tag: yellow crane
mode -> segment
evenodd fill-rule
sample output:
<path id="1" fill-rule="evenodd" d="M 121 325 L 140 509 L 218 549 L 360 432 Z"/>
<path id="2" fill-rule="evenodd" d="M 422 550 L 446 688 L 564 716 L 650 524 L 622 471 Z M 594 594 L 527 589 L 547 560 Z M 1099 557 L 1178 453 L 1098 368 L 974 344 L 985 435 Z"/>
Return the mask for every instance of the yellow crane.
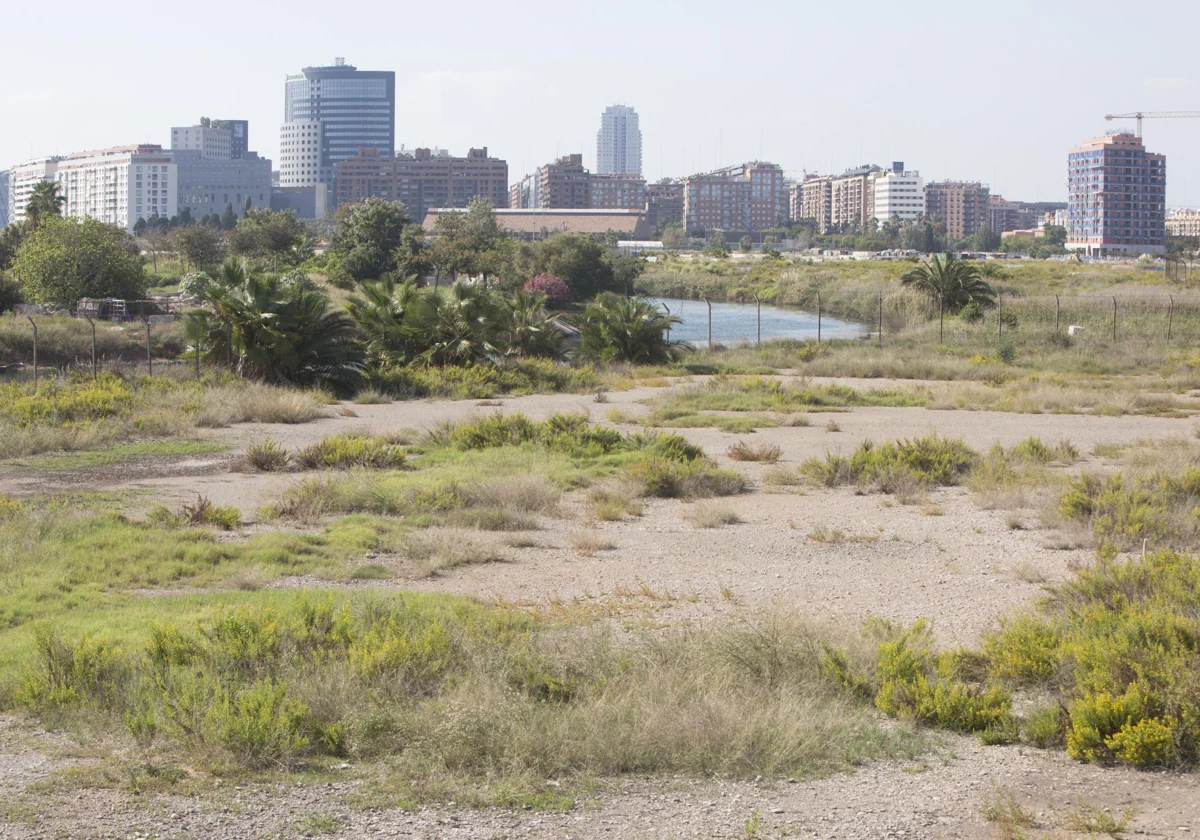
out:
<path id="1" fill-rule="evenodd" d="M 1137 138 L 1142 138 L 1142 120 L 1148 118 L 1156 119 L 1161 118 L 1200 118 L 1200 111 L 1180 111 L 1146 112 L 1138 112 L 1119 114 L 1109 114 L 1104 117 L 1108 121 L 1119 119 L 1136 119 L 1136 134 Z"/>

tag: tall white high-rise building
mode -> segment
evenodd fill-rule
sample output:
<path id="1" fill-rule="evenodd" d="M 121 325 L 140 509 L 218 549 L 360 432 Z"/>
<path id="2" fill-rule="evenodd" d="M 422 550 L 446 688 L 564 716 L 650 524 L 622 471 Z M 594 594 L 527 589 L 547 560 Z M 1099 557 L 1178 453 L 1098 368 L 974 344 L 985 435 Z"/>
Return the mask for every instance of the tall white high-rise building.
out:
<path id="1" fill-rule="evenodd" d="M 62 157 L 48 157 L 16 165 L 10 171 L 8 190 L 8 219 L 10 224 L 18 224 L 24 221 L 26 208 L 34 187 L 43 180 L 55 181 L 58 164 Z"/>
<path id="2" fill-rule="evenodd" d="M 640 130 L 638 113 L 632 107 L 621 105 L 612 105 L 604 111 L 597 141 L 597 173 L 601 175 L 628 175 L 640 177 L 642 173 L 642 134 Z"/>

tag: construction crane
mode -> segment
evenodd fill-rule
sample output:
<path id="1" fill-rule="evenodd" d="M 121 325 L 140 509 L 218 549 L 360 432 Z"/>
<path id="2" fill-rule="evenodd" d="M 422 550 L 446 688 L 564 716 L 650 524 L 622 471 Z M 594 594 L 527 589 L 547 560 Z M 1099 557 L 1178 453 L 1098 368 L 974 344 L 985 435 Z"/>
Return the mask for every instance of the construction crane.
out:
<path id="1" fill-rule="evenodd" d="M 1104 116 L 1107 121 L 1119 119 L 1136 119 L 1136 134 L 1137 138 L 1142 138 L 1142 121 L 1146 118 L 1156 119 L 1161 118 L 1200 118 L 1200 111 L 1167 111 L 1165 112 L 1137 112 L 1121 114 L 1111 114 Z"/>

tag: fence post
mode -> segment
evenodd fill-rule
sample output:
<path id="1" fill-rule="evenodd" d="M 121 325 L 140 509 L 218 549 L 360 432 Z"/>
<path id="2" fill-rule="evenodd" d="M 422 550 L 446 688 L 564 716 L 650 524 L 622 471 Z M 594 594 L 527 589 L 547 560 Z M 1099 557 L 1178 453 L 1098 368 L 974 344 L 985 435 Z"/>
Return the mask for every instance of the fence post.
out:
<path id="1" fill-rule="evenodd" d="M 711 351 L 713 347 L 712 326 L 712 316 L 711 303 L 707 298 L 702 296 L 701 298 L 706 304 L 708 308 L 708 349 Z"/>
<path id="2" fill-rule="evenodd" d="M 666 331 L 666 340 L 669 344 L 670 340 L 671 320 L 670 322 L 671 315 L 671 311 L 665 302 L 660 305 L 662 305 L 667 314 Z"/>
<path id="3" fill-rule="evenodd" d="M 944 343 L 944 296 L 939 292 L 939 343 Z"/>
<path id="4" fill-rule="evenodd" d="M 1060 297 L 1056 293 L 1055 297 L 1056 303 L 1056 311 L 1055 330 L 1056 334 L 1060 332 Z"/>
<path id="5" fill-rule="evenodd" d="M 754 293 L 754 297 L 756 302 L 757 330 L 756 339 L 756 347 L 761 347 L 761 302 L 758 295 Z"/>
<path id="6" fill-rule="evenodd" d="M 822 302 L 820 292 L 816 291 L 817 299 L 817 339 L 818 347 L 821 343 L 822 337 Z"/>
<path id="7" fill-rule="evenodd" d="M 882 347 L 883 308 L 883 295 L 880 291 L 878 307 L 878 322 L 877 343 L 879 347 Z"/>
<path id="8" fill-rule="evenodd" d="M 200 360 L 201 350 L 201 327 L 199 319 L 195 315 L 188 317 L 195 332 L 194 350 L 196 378 L 198 382 L 201 378 L 201 364 Z"/>
<path id="9" fill-rule="evenodd" d="M 1168 327 L 1167 332 L 1167 343 L 1169 344 L 1171 340 L 1172 327 L 1173 323 L 1173 295 L 1169 295 Z"/>
<path id="10" fill-rule="evenodd" d="M 151 327 L 148 315 L 144 320 L 146 331 L 146 349 L 148 368 L 148 376 L 153 377 L 152 367 L 151 340 Z"/>
<path id="11" fill-rule="evenodd" d="M 34 335 L 33 346 L 33 363 L 35 386 L 35 392 L 38 388 L 38 329 L 36 324 L 33 320 L 31 316 L 26 316 L 32 326 Z"/>
<path id="12" fill-rule="evenodd" d="M 89 316 L 84 316 L 91 328 L 91 352 L 93 376 L 93 380 L 97 381 L 97 358 L 96 335 L 96 328 L 93 319 Z"/>
<path id="13" fill-rule="evenodd" d="M 1113 305 L 1113 313 L 1112 336 L 1114 343 L 1117 339 L 1117 300 L 1115 296 L 1112 297 Z"/>
<path id="14" fill-rule="evenodd" d="M 998 341 L 1002 340 L 1003 330 L 1003 317 L 1002 298 L 1002 294 L 997 294 L 998 316 Z"/>

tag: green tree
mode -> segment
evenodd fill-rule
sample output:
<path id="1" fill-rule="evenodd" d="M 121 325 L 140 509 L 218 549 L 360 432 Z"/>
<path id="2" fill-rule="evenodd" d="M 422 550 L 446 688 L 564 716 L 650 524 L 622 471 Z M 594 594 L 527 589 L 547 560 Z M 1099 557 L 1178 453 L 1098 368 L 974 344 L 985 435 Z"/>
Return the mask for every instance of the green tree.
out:
<path id="1" fill-rule="evenodd" d="M 16 304 L 24 302 L 20 287 L 16 280 L 0 274 L 0 315 L 13 309 Z"/>
<path id="2" fill-rule="evenodd" d="M 124 230 L 89 218 L 77 220 L 43 216 L 37 227 L 25 237 L 18 250 L 12 269 L 27 300 L 71 307 L 82 297 L 96 298 L 109 297 L 137 300 L 145 295 L 146 285 L 143 262 L 133 241 Z"/>
<path id="3" fill-rule="evenodd" d="M 515 260 L 517 274 L 524 279 L 543 274 L 561 277 L 567 284 L 575 301 L 587 300 L 604 291 L 625 292 L 639 268 L 615 259 L 618 255 L 614 249 L 606 249 L 592 237 L 580 234 L 557 234 L 537 243 L 525 243 L 518 248 Z M 619 278 L 614 268 L 618 268 L 624 273 Z"/>
<path id="4" fill-rule="evenodd" d="M 1043 238 L 1046 244 L 1053 247 L 1064 247 L 1067 241 L 1067 230 L 1064 226 L 1056 225 L 1045 225 L 1043 232 Z"/>
<path id="5" fill-rule="evenodd" d="M 17 224 L 12 224 L 0 231 L 0 271 L 4 271 L 11 267 L 24 236 L 24 228 Z"/>
<path id="6" fill-rule="evenodd" d="M 203 318 L 208 334 L 209 355 L 217 361 L 232 355 L 242 375 L 266 381 L 310 387 L 328 387 L 341 394 L 352 393 L 360 379 L 364 351 L 356 333 L 354 322 L 345 311 L 334 309 L 324 292 L 299 284 L 282 282 L 280 278 L 248 271 L 240 264 L 228 261 L 214 281 L 199 291 L 210 310 Z"/>
<path id="7" fill-rule="evenodd" d="M 935 254 L 929 260 L 910 270 L 902 276 L 902 284 L 924 292 L 947 309 L 954 312 L 972 301 L 986 306 L 995 302 L 995 293 L 991 286 L 979 276 L 978 268 L 972 263 L 957 259 L 951 254 L 946 254 L 944 260 Z"/>
<path id="8" fill-rule="evenodd" d="M 682 224 L 670 224 L 665 227 L 662 233 L 661 240 L 664 248 L 675 250 L 686 247 L 688 243 L 688 238 L 685 230 Z"/>
<path id="9" fill-rule="evenodd" d="M 43 180 L 35 184 L 31 191 L 29 199 L 25 209 L 25 222 L 31 232 L 37 228 L 44 217 L 59 216 L 61 218 L 66 198 L 61 194 L 59 183 L 49 180 Z"/>
<path id="10" fill-rule="evenodd" d="M 312 245 L 308 229 L 291 210 L 275 212 L 267 209 L 251 210 L 236 225 L 229 235 L 230 252 L 236 256 L 259 259 L 269 264 L 272 271 L 277 271 L 282 267 L 298 265 L 312 256 Z"/>
<path id="11" fill-rule="evenodd" d="M 587 357 L 606 362 L 626 362 L 636 364 L 659 364 L 671 361 L 679 345 L 666 341 L 665 332 L 669 325 L 683 323 L 678 316 L 668 316 L 658 307 L 644 298 L 630 298 L 609 293 L 602 295 L 586 307 L 581 326 L 582 352 Z"/>
<path id="12" fill-rule="evenodd" d="M 225 238 L 218 225 L 206 224 L 202 224 L 179 228 L 172 232 L 175 250 L 191 268 L 199 270 L 218 264 L 224 259 L 226 247 Z"/>
<path id="13" fill-rule="evenodd" d="M 718 232 L 709 235 L 703 253 L 708 256 L 719 258 L 724 258 L 729 256 L 729 251 L 723 234 Z"/>
<path id="14" fill-rule="evenodd" d="M 404 242 L 405 229 L 413 223 L 400 202 L 392 202 L 377 198 L 368 198 L 361 203 L 341 205 L 335 213 L 332 248 L 342 267 L 354 281 L 376 280 L 397 269 L 397 253 Z M 413 244 L 411 234 L 406 244 L 411 248 Z"/>
<path id="15" fill-rule="evenodd" d="M 977 251 L 988 252 L 996 251 L 1000 248 L 1001 242 L 1001 235 L 993 232 L 988 225 L 984 225 L 979 228 L 971 239 L 972 249 Z"/>
<path id="16" fill-rule="evenodd" d="M 504 272 L 511 258 L 510 242 L 496 220 L 492 204 L 485 199 L 477 198 L 471 202 L 465 212 L 446 212 L 438 215 L 435 224 L 433 241 L 429 248 L 429 260 L 439 276 L 449 276 L 456 279 L 462 275 L 480 277 L 486 286 L 489 279 Z"/>
<path id="17" fill-rule="evenodd" d="M 223 230 L 230 231 L 234 229 L 237 223 L 237 215 L 233 210 L 232 203 L 229 203 L 225 212 L 221 218 L 221 226 Z"/>
<path id="18" fill-rule="evenodd" d="M 753 239 L 748 235 L 744 235 L 739 241 L 739 250 L 743 253 L 749 253 L 753 247 Z"/>

